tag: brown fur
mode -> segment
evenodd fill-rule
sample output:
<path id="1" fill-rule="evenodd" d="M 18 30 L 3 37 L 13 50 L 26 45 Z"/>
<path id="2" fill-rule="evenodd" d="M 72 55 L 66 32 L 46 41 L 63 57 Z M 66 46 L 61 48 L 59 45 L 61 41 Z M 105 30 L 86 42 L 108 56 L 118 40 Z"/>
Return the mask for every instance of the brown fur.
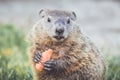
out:
<path id="1" fill-rule="evenodd" d="M 47 36 L 42 34 L 42 33 L 37 36 L 31 37 L 34 35 L 36 35 L 38 29 L 33 30 L 30 35 L 32 35 L 29 39 L 32 43 L 32 45 L 30 49 L 29 48 L 29 53 L 30 59 L 32 62 L 34 73 L 34 78 L 37 80 L 103 80 L 105 72 L 105 64 L 103 58 L 100 53 L 87 37 L 84 36 L 81 32 L 78 26 L 74 25 L 73 25 L 74 27 L 73 32 L 65 41 L 61 42 L 55 42 L 48 38 L 46 39 L 43 38 L 43 36 Z M 34 54 L 38 51 L 43 52 L 49 48 L 52 49 L 53 49 L 53 54 L 51 59 L 53 59 L 57 61 L 57 65 L 56 67 L 57 71 L 50 72 L 44 71 L 44 70 L 40 72 L 35 69 L 35 63 L 33 62 Z M 40 25 L 40 22 L 39 21 L 37 25 L 35 25 L 36 29 L 39 23 Z"/>

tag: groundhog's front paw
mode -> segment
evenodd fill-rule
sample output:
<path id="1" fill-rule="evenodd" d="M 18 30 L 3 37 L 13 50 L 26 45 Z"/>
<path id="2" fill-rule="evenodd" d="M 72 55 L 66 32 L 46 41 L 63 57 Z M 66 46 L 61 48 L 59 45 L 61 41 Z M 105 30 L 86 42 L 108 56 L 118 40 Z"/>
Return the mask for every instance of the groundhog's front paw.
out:
<path id="1" fill-rule="evenodd" d="M 34 56 L 34 61 L 35 63 L 39 63 L 42 55 L 40 52 L 36 52 Z"/>
<path id="2" fill-rule="evenodd" d="M 56 65 L 56 61 L 54 60 L 50 60 L 44 63 L 44 70 L 49 71 L 50 71 L 54 70 Z"/>

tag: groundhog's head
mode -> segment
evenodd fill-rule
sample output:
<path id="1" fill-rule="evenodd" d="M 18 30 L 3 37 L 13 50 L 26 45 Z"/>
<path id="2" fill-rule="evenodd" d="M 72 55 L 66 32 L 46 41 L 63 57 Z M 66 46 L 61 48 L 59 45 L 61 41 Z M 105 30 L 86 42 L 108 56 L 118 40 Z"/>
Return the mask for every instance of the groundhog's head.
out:
<path id="1" fill-rule="evenodd" d="M 42 39 L 42 41 L 44 36 L 44 40 L 46 37 L 46 40 L 51 39 L 53 41 L 57 42 L 61 42 L 65 40 L 70 36 L 76 32 L 74 29 L 73 23 L 76 21 L 76 15 L 75 13 L 71 11 L 72 12 L 57 10 L 42 10 L 39 12 L 40 18 L 40 19 L 37 24 L 33 27 L 33 32 L 35 32 L 31 34 L 34 35 L 32 34 L 37 35 L 36 38 L 36 39 L 40 37 L 40 38 Z M 39 36 L 43 36 L 42 37 L 41 37 Z"/>

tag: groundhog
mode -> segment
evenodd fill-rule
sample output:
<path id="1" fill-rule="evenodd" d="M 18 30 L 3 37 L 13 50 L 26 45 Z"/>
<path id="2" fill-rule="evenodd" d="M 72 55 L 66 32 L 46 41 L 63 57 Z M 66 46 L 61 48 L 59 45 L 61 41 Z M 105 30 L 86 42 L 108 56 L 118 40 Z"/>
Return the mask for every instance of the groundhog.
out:
<path id="1" fill-rule="evenodd" d="M 35 80 L 103 80 L 104 78 L 106 68 L 105 63 L 103 58 L 98 50 L 90 40 L 88 37 L 84 36 L 81 32 L 80 25 L 79 27 L 76 23 L 76 16 L 75 12 L 69 11 L 53 10 L 45 9 L 47 10 L 42 10 L 38 13 L 40 14 L 40 18 L 38 22 L 34 25 L 30 31 L 29 31 L 27 39 L 31 43 L 29 51 L 30 61 L 31 59 L 31 65 L 33 66 L 33 70 L 34 74 L 33 75 Z M 53 53 L 51 59 L 44 63 L 44 69 L 41 71 L 36 70 L 35 65 L 36 63 L 40 62 L 41 58 L 41 53 L 47 50 L 48 49 L 52 49 L 53 51 Z"/>

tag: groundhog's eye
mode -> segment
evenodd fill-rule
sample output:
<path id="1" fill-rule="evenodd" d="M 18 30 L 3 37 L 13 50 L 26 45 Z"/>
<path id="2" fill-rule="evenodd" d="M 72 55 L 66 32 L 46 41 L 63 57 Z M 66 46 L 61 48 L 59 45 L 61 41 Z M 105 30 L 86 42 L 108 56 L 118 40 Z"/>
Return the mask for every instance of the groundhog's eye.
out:
<path id="1" fill-rule="evenodd" d="M 49 22 L 51 22 L 51 19 L 49 18 L 46 20 Z"/>
<path id="2" fill-rule="evenodd" d="M 70 19 L 68 19 L 67 22 L 67 24 L 70 24 Z"/>

